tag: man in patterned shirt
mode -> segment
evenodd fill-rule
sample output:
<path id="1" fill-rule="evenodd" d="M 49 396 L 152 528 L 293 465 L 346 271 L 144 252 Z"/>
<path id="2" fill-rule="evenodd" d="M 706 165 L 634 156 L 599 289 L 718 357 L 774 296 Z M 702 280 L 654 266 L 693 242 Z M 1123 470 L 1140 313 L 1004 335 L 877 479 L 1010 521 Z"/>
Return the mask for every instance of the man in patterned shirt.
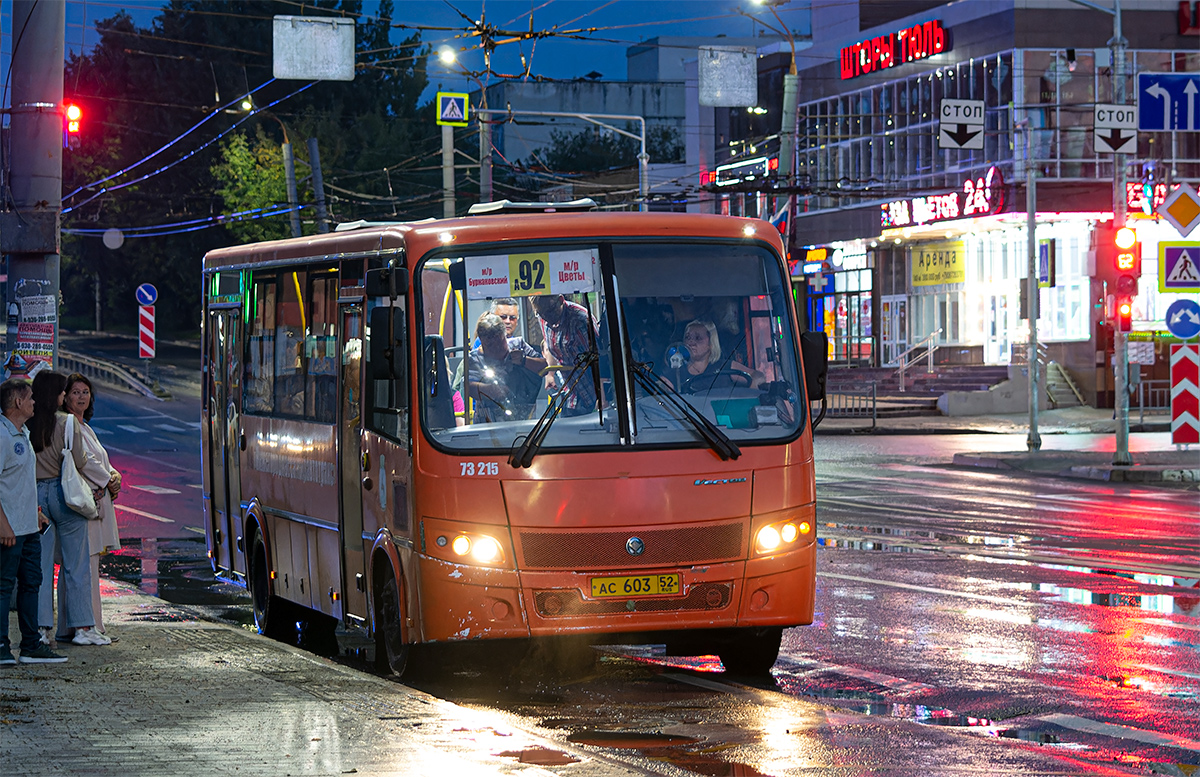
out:
<path id="1" fill-rule="evenodd" d="M 550 373 L 547 377 L 547 388 L 551 389 L 556 382 L 555 375 L 559 374 L 563 380 L 575 365 L 579 355 L 591 350 L 597 331 L 588 312 L 583 306 L 565 300 L 561 293 L 532 297 L 533 304 L 540 320 L 543 336 L 543 352 L 550 365 L 561 365 L 564 369 L 557 373 Z M 597 401 L 593 375 L 590 368 L 578 380 L 563 405 L 563 414 L 568 416 L 579 415 L 595 411 Z"/>

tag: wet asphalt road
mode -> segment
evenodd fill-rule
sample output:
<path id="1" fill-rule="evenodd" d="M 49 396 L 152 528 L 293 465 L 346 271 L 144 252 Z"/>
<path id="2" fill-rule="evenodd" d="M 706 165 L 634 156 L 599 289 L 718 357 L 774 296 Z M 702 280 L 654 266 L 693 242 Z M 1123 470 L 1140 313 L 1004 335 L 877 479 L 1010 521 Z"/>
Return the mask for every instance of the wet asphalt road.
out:
<path id="1" fill-rule="evenodd" d="M 597 650 L 565 644 L 426 651 L 403 682 L 460 704 L 501 711 L 517 727 L 652 773 L 723 775 L 862 774 L 1182 774 L 1200 761 L 1200 527 L 1197 492 L 1042 479 L 1024 479 L 944 467 L 955 451 L 1020 450 L 1023 436 L 959 435 L 945 437 L 818 438 L 819 531 L 817 613 L 814 625 L 786 631 L 781 657 L 770 678 L 727 678 L 716 659 L 667 660 L 653 647 Z M 245 592 L 213 580 L 205 555 L 200 506 L 198 399 L 160 403 L 102 389 L 93 422 L 128 484 L 117 506 L 125 550 L 105 560 L 103 571 L 218 618 L 245 623 L 249 618 Z M 1104 440 L 1083 435 L 1046 437 L 1047 447 L 1106 445 Z M 339 660 L 367 672 L 370 655 L 348 655 Z M 555 763 L 563 754 L 533 752 L 513 756 Z M 1162 445 L 1154 435 L 1133 435 L 1130 447 Z"/>

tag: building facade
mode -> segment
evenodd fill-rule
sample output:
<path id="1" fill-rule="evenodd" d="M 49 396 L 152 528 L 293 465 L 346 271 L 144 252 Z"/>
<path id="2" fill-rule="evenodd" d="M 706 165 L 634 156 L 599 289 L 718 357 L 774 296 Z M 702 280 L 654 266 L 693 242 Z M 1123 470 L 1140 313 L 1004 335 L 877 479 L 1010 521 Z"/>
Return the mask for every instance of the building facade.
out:
<path id="1" fill-rule="evenodd" d="M 885 366 L 922 341 L 938 344 L 938 361 L 1001 365 L 1023 358 L 1030 328 L 1022 315 L 1022 284 L 1028 273 L 1026 184 L 1035 176 L 1035 244 L 1053 243 L 1053 277 L 1041 288 L 1037 336 L 1092 401 L 1111 401 L 1111 370 L 1106 359 L 1106 308 L 1111 293 L 1095 249 L 1114 208 L 1114 157 L 1093 139 L 1094 104 L 1136 102 L 1139 73 L 1187 74 L 1200 72 L 1200 37 L 1183 12 L 1192 4 L 1160 0 L 1126 0 L 1122 20 L 1127 43 L 1125 101 L 1114 97 L 1113 17 L 1066 1 L 974 1 L 913 6 L 860 3 L 858 19 L 849 4 L 813 13 L 816 44 L 797 55 L 800 87 L 796 171 L 798 187 L 790 239 L 797 305 L 811 328 L 827 331 L 835 364 Z M 1134 304 L 1134 327 L 1149 333 L 1164 329 L 1163 313 L 1183 293 L 1160 290 L 1158 243 L 1182 238 L 1171 226 L 1142 212 L 1143 179 L 1161 199 L 1177 183 L 1200 181 L 1200 120 L 1189 130 L 1138 133 L 1136 151 L 1126 156 L 1129 190 L 1119 198 L 1140 238 L 1143 270 Z M 944 99 L 984 102 L 982 149 L 949 151 L 939 144 L 939 111 Z M 713 185 L 712 210 L 762 216 L 771 206 L 770 187 L 732 186 L 736 166 L 755 157 L 735 154 L 713 171 L 729 188 Z M 760 62 L 779 68 L 778 58 L 761 51 Z"/>

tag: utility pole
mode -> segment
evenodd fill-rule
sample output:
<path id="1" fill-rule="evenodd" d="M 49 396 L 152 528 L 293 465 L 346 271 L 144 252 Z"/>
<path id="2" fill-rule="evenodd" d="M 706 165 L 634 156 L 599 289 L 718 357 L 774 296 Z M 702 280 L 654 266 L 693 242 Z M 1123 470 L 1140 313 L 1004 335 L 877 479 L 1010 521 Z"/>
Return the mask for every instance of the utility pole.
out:
<path id="1" fill-rule="evenodd" d="M 62 113 L 65 25 L 65 3 L 13 0 L 11 31 L 21 31 L 9 38 L 15 41 L 11 60 L 12 104 L 10 126 L 10 151 L 7 177 L 2 181 L 14 209 L 0 214 L 0 249 L 8 258 L 8 310 L 7 351 L 20 352 L 31 367 L 35 361 L 45 361 L 52 367 L 57 359 L 63 133 Z"/>
<path id="2" fill-rule="evenodd" d="M 456 209 L 455 202 L 454 153 L 453 127 L 449 125 L 442 125 L 441 129 L 442 139 L 443 216 L 445 218 L 454 218 Z"/>
<path id="3" fill-rule="evenodd" d="M 1042 443 L 1038 427 L 1039 394 L 1038 389 L 1039 381 L 1038 337 L 1037 326 L 1040 313 L 1040 290 L 1038 280 L 1038 263 L 1036 233 L 1036 182 L 1037 172 L 1028 157 L 1033 133 L 1032 127 L 1026 119 L 1026 200 L 1027 216 L 1026 220 L 1027 238 L 1027 281 L 1029 328 L 1029 353 L 1028 357 L 1030 417 L 1027 444 L 1029 450 L 1040 450 Z"/>
<path id="4" fill-rule="evenodd" d="M 329 222 L 323 186 L 323 178 L 319 155 L 319 148 L 317 138 L 311 137 L 307 142 L 316 205 L 317 221 L 317 233 L 329 233 Z"/>
<path id="5" fill-rule="evenodd" d="M 493 198 L 491 125 L 486 114 L 481 114 L 477 112 L 480 135 L 480 203 L 491 202 Z"/>
<path id="6" fill-rule="evenodd" d="M 1129 379 L 1128 334 L 1115 330 L 1114 359 L 1116 363 L 1116 444 L 1112 462 L 1115 465 L 1129 465 L 1133 464 L 1129 449 Z M 1109 42 L 1113 55 L 1114 104 L 1123 105 L 1126 101 L 1125 78 L 1125 62 L 1126 42 L 1123 36 L 1120 0 L 1114 0 L 1114 37 Z M 1114 157 L 1113 215 L 1115 228 L 1119 229 L 1126 224 L 1126 163 L 1124 154 L 1116 153 Z M 1135 260 L 1142 261 L 1139 255 Z"/>
<path id="7" fill-rule="evenodd" d="M 1119 331 L 1119 327 L 1114 326 L 1115 411 L 1116 421 L 1116 443 L 1112 463 L 1119 466 L 1133 464 L 1129 450 L 1129 368 L 1127 335 Z M 1121 7 L 1121 0 L 1113 0 L 1113 8 L 1108 8 L 1086 0 L 1070 0 L 1075 3 L 1113 16 L 1114 35 L 1108 43 L 1112 53 L 1113 62 L 1111 67 L 1114 104 L 1124 105 L 1126 98 L 1126 53 L 1127 41 L 1123 38 Z M 1113 210 L 1113 223 L 1115 230 L 1124 227 L 1126 220 L 1126 162 L 1124 154 L 1116 153 L 1114 157 Z"/>

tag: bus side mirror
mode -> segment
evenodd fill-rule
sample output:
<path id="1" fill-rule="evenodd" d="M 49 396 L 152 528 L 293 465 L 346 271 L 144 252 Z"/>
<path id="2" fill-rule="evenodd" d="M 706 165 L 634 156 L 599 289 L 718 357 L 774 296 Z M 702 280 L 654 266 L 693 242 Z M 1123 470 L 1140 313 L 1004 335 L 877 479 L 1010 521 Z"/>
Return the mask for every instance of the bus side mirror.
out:
<path id="1" fill-rule="evenodd" d="M 407 273 L 403 267 L 372 268 L 366 272 L 365 289 L 368 297 L 387 297 L 394 300 L 407 292 L 408 282 Z"/>
<path id="2" fill-rule="evenodd" d="M 828 335 L 823 331 L 808 331 L 801 334 L 801 347 L 807 394 L 810 401 L 820 401 L 826 398 L 826 379 L 828 368 Z"/>
<path id="3" fill-rule="evenodd" d="M 375 307 L 370 313 L 370 326 L 371 330 L 369 360 L 370 364 L 369 371 L 370 377 L 374 380 L 404 379 L 406 374 L 406 360 L 404 311 L 396 307 Z"/>
<path id="4" fill-rule="evenodd" d="M 452 288 L 457 291 L 462 291 L 466 289 L 466 268 L 465 261 L 460 260 L 450 264 L 447 270 Z"/>

